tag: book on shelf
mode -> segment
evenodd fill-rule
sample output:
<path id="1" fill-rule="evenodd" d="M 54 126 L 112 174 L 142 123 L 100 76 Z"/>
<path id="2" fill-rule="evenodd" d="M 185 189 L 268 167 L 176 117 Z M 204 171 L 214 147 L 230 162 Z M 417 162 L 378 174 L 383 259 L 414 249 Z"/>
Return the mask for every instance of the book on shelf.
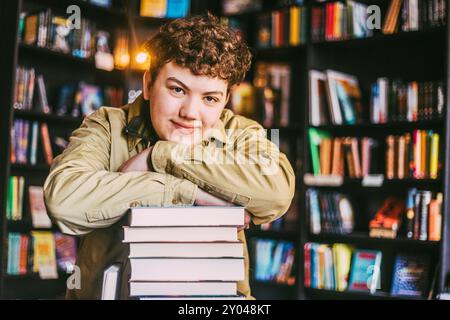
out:
<path id="1" fill-rule="evenodd" d="M 410 122 L 442 119 L 445 111 L 444 90 L 444 85 L 442 81 L 433 81 L 419 82 L 417 81 L 405 82 L 398 79 L 378 78 L 376 82 L 372 84 L 371 103 L 371 123 L 382 123 L 398 121 L 406 121 Z"/>
<path id="2" fill-rule="evenodd" d="M 10 161 L 14 164 L 24 164 L 35 165 L 39 163 L 45 163 L 49 165 L 53 160 L 53 150 L 47 123 L 39 123 L 36 121 L 31 122 L 26 120 L 15 119 L 11 131 L 11 148 Z"/>
<path id="3" fill-rule="evenodd" d="M 309 188 L 306 192 L 306 205 L 309 216 L 309 229 L 312 234 L 328 233 L 341 234 L 347 234 L 352 233 L 355 225 L 354 218 L 354 211 L 352 203 L 347 195 L 337 192 L 330 192 L 320 191 L 314 188 Z"/>
<path id="4" fill-rule="evenodd" d="M 310 70 L 309 75 L 309 87 L 310 99 L 309 104 L 310 124 L 315 126 L 324 125 L 331 123 L 335 125 L 350 124 L 355 124 L 362 123 L 364 110 L 362 104 L 362 98 L 358 80 L 355 76 L 332 70 L 327 70 L 323 72 L 316 70 Z"/>
<path id="5" fill-rule="evenodd" d="M 20 16 L 23 26 L 22 34 L 18 37 L 23 40 L 26 45 L 36 46 L 41 48 L 45 48 L 66 54 L 68 54 L 82 58 L 91 58 L 95 51 L 95 37 L 97 29 L 94 23 L 84 18 L 81 19 L 80 28 L 71 28 L 69 19 L 63 16 L 55 15 L 50 8 L 39 11 L 26 12 Z"/>
<path id="6" fill-rule="evenodd" d="M 189 14 L 190 4 L 190 0 L 168 0 L 166 18 L 180 18 L 185 17 Z"/>
<path id="7" fill-rule="evenodd" d="M 77 251 L 77 242 L 75 237 L 63 234 L 59 232 L 54 232 L 55 245 L 55 249 L 57 265 L 58 269 L 68 274 L 70 274 L 74 272 L 75 265 L 76 261 Z"/>
<path id="8" fill-rule="evenodd" d="M 189 12 L 190 4 L 190 0 L 140 0 L 140 9 L 139 14 L 143 17 L 171 18 L 181 18 L 187 16 Z"/>
<path id="9" fill-rule="evenodd" d="M 399 179 L 409 178 L 420 179 L 437 179 L 440 174 L 441 165 L 440 144 L 440 134 L 430 130 L 415 130 L 411 133 L 406 133 L 400 136 L 388 135 L 386 138 L 386 179 L 392 179 L 396 178 Z"/>
<path id="10" fill-rule="evenodd" d="M 112 0 L 89 0 L 91 4 L 102 7 L 107 8 L 111 8 L 112 6 Z"/>
<path id="11" fill-rule="evenodd" d="M 24 200 L 25 178 L 22 176 L 9 176 L 8 179 L 8 192 L 6 216 L 7 220 L 18 221 L 22 220 L 24 215 L 24 205 L 23 207 Z"/>
<path id="12" fill-rule="evenodd" d="M 330 41 L 334 41 L 372 37 L 377 34 L 385 34 L 389 35 L 401 32 L 417 31 L 440 27 L 446 25 L 447 5 L 444 0 L 392 0 L 388 3 L 383 3 L 379 6 L 381 17 L 374 20 L 373 11 L 368 10 L 370 4 L 357 1 L 348 1 L 327 2 L 322 5 L 313 5 L 311 12 L 311 34 L 313 42 Z"/>
<path id="13" fill-rule="evenodd" d="M 47 212 L 44 200 L 44 192 L 42 186 L 29 186 L 28 188 L 30 209 L 31 216 L 32 220 L 32 224 L 34 228 L 50 228 L 52 225 L 52 223 L 47 213 Z"/>
<path id="14" fill-rule="evenodd" d="M 328 104 L 328 99 L 326 91 L 326 83 L 327 79 L 325 73 L 315 70 L 310 70 L 309 73 L 309 123 L 313 126 L 317 126 L 329 124 L 330 122 L 329 116 L 330 112 L 330 108 Z"/>
<path id="15" fill-rule="evenodd" d="M 429 287 L 430 257 L 427 255 L 409 254 L 399 253 L 396 257 L 393 272 L 393 276 L 391 290 L 391 294 L 395 296 L 423 297 L 427 294 Z"/>
<path id="16" fill-rule="evenodd" d="M 15 276 L 32 275 L 38 275 L 42 279 L 58 279 L 58 270 L 69 273 L 73 271 L 76 257 L 77 246 L 74 237 L 48 231 L 41 231 L 33 230 L 29 233 L 9 232 L 7 246 L 8 250 L 6 274 Z"/>
<path id="17" fill-rule="evenodd" d="M 263 5 L 262 0 L 226 0 L 222 1 L 222 13 L 226 15 L 230 15 L 243 13 L 247 12 L 252 11 L 252 12 L 261 10 Z"/>
<path id="18" fill-rule="evenodd" d="M 381 206 L 374 215 L 374 217 L 370 220 L 369 225 L 370 232 L 369 235 L 371 237 L 392 238 L 396 238 L 402 222 L 402 218 L 405 211 L 405 205 L 404 200 L 391 196 L 386 198 Z"/>
<path id="19" fill-rule="evenodd" d="M 295 47 L 307 42 L 306 40 L 309 28 L 308 11 L 306 7 L 294 5 L 292 6 L 275 10 L 271 12 L 266 12 L 258 14 L 257 19 L 257 35 L 255 44 L 258 49 L 271 48 L 286 47 L 290 46 Z"/>
<path id="20" fill-rule="evenodd" d="M 256 94 L 255 103 L 262 106 L 261 119 L 263 126 L 269 128 L 273 126 L 278 126 L 285 127 L 289 125 L 290 99 L 291 70 L 289 65 L 281 63 L 265 63 L 261 62 L 256 65 L 256 74 L 254 79 L 255 93 Z"/>
<path id="21" fill-rule="evenodd" d="M 33 230 L 31 233 L 33 241 L 33 272 L 38 272 L 41 279 L 58 279 L 56 256 L 54 236 L 52 232 L 44 231 L 37 231 Z"/>
<path id="22" fill-rule="evenodd" d="M 293 285 L 295 284 L 295 268 L 294 270 L 295 250 L 294 246 L 291 242 L 257 238 L 253 240 L 253 246 L 255 250 L 255 255 L 254 278 L 259 281 L 272 282 Z"/>
<path id="23" fill-rule="evenodd" d="M 41 123 L 40 125 L 42 140 L 44 151 L 44 155 L 45 161 L 47 165 L 51 165 L 53 161 L 53 152 L 52 145 L 50 140 L 50 136 L 48 127 L 46 123 Z"/>
<path id="24" fill-rule="evenodd" d="M 362 178 L 377 173 L 378 169 L 378 164 L 374 157 L 376 156 L 379 144 L 375 139 L 368 137 L 332 137 L 329 132 L 315 128 L 309 128 L 308 131 L 313 176 L 334 177 L 339 177 L 348 176 L 351 178 Z M 342 183 L 339 179 L 335 183 Z"/>
<path id="25" fill-rule="evenodd" d="M 408 190 L 406 202 L 405 227 L 405 235 L 408 239 L 428 241 L 441 241 L 442 217 L 442 208 L 443 194 L 440 192 L 434 193 L 428 190 L 418 190 L 414 188 Z"/>
<path id="26" fill-rule="evenodd" d="M 348 290 L 353 291 L 366 291 L 372 293 L 381 288 L 381 276 L 380 278 L 381 266 L 382 252 L 377 250 L 358 250 L 360 249 L 354 251 L 352 259 L 352 267 L 349 280 Z"/>
<path id="27" fill-rule="evenodd" d="M 161 208 L 151 207 L 137 207 L 129 209 L 130 227 L 136 227 L 143 226 L 147 227 L 158 226 L 208 226 L 237 226 L 244 225 L 244 207 L 236 206 L 217 206 L 213 207 L 207 206 L 201 206 L 197 207 L 189 206 L 183 207 L 165 207 Z"/>
<path id="28" fill-rule="evenodd" d="M 402 31 L 406 32 L 422 30 L 427 28 L 440 27 L 446 24 L 447 4 L 445 0 L 391 0 L 387 11 L 382 29 L 383 34 L 391 34 Z"/>
<path id="29" fill-rule="evenodd" d="M 311 15 L 312 25 L 312 38 L 313 42 L 342 40 L 354 38 L 363 38 L 373 36 L 373 30 L 370 25 L 366 23 L 369 19 L 368 8 L 367 4 L 354 1 L 347 1 L 344 3 L 339 1 L 337 2 L 328 2 L 321 6 L 313 6 Z"/>
<path id="30" fill-rule="evenodd" d="M 332 245 L 326 245 L 317 243 L 307 242 L 304 246 L 304 268 L 305 272 L 304 283 L 305 287 L 309 288 L 342 291 L 346 291 L 348 287 L 348 280 L 350 271 L 352 254 L 354 249 L 351 245 L 336 243 Z"/>

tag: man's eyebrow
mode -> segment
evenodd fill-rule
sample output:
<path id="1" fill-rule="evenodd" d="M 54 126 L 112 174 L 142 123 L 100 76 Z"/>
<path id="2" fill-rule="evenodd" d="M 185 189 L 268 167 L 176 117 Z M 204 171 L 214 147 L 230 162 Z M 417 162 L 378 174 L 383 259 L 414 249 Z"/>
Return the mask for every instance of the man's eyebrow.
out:
<path id="1" fill-rule="evenodd" d="M 222 96 L 224 95 L 222 91 L 212 91 L 210 92 L 206 92 L 202 94 L 205 95 L 213 95 L 217 94 Z"/>
<path id="2" fill-rule="evenodd" d="M 180 85 L 182 87 L 184 88 L 182 89 L 189 90 L 189 88 L 182 82 L 176 78 L 174 77 L 170 77 L 166 79 L 168 80 L 166 81 L 173 81 Z"/>
<path id="3" fill-rule="evenodd" d="M 188 91 L 190 90 L 189 87 L 179 80 L 177 78 L 173 77 L 169 77 L 168 79 L 167 77 L 167 81 L 173 81 L 180 85 L 184 89 Z M 221 91 L 211 91 L 207 92 L 204 92 L 203 95 L 215 95 L 215 94 L 223 96 L 225 94 Z"/>

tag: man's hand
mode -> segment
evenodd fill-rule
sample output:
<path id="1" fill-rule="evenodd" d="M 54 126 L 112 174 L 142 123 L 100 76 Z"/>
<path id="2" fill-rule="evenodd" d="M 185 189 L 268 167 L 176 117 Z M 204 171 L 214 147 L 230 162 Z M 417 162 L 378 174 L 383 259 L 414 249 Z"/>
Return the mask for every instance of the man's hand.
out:
<path id="1" fill-rule="evenodd" d="M 233 206 L 233 204 L 217 197 L 199 188 L 198 187 L 197 197 L 196 195 L 195 205 L 200 206 Z M 245 209 L 245 213 L 244 226 L 238 228 L 238 231 L 249 228 L 251 217 L 250 213 L 246 210 Z"/>
<path id="2" fill-rule="evenodd" d="M 143 151 L 131 158 L 120 166 L 118 170 L 120 172 L 126 172 L 147 171 L 152 171 L 153 168 L 149 168 L 148 159 L 151 153 L 153 147 L 149 147 L 149 148 L 143 150 Z"/>

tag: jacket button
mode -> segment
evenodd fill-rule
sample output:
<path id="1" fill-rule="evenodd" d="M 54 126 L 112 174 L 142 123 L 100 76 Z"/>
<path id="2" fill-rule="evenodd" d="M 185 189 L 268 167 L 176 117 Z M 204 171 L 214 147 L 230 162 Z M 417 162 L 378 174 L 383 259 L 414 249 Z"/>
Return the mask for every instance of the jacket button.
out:
<path id="1" fill-rule="evenodd" d="M 135 201 L 134 201 L 130 203 L 130 207 L 135 207 L 139 206 L 139 202 Z"/>

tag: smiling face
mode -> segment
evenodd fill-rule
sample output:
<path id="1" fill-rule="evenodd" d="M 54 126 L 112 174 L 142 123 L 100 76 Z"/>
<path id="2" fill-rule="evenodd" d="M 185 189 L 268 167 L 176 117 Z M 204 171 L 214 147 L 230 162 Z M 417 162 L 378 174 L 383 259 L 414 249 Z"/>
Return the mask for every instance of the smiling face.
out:
<path id="1" fill-rule="evenodd" d="M 181 67 L 170 61 L 161 68 L 155 80 L 151 82 L 150 75 L 147 71 L 143 77 L 144 98 L 150 101 L 150 112 L 152 125 L 160 139 L 191 145 L 200 143 L 217 123 L 228 100 L 227 89 L 227 81 L 217 78 L 195 75 L 187 68 Z"/>

